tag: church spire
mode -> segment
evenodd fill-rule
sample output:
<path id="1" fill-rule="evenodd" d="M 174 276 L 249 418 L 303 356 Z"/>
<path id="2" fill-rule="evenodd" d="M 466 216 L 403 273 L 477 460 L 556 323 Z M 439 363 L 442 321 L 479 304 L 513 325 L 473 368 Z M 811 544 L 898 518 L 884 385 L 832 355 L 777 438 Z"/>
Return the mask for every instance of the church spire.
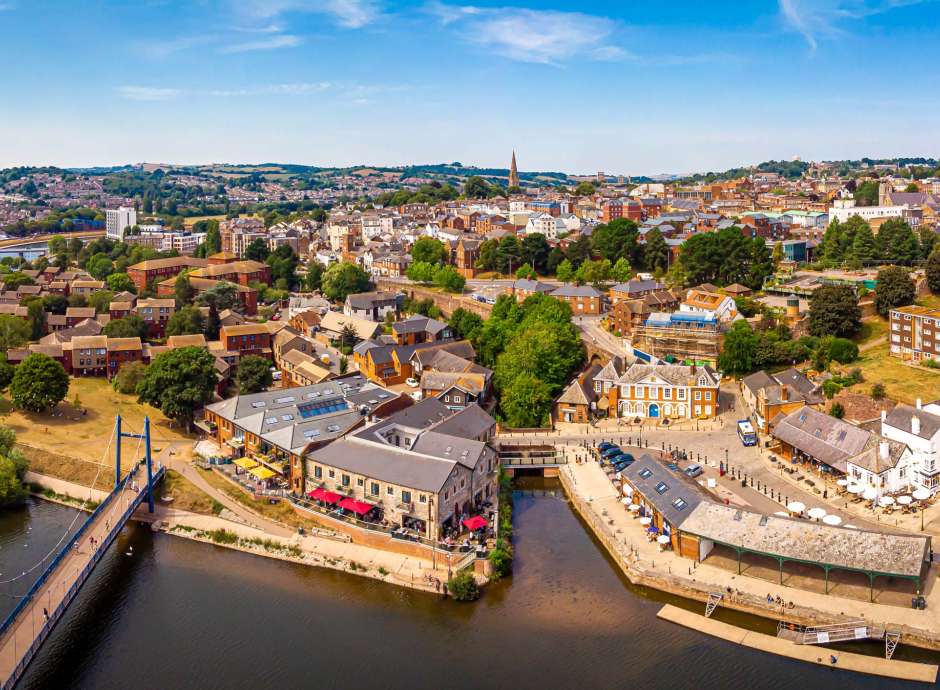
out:
<path id="1" fill-rule="evenodd" d="M 513 150 L 512 154 L 511 165 L 508 180 L 508 184 L 509 188 L 516 187 L 520 186 L 519 176 L 518 175 L 515 151 Z"/>

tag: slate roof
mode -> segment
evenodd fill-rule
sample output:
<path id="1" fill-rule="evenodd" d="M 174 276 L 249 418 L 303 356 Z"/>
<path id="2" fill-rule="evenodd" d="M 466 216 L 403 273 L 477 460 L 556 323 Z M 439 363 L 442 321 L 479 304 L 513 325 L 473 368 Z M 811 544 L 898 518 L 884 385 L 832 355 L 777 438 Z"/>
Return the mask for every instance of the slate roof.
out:
<path id="1" fill-rule="evenodd" d="M 887 415 L 885 421 L 887 425 L 912 434 L 911 420 L 915 417 L 920 420 L 920 429 L 917 436 L 924 439 L 932 439 L 940 430 L 940 416 L 931 413 L 899 402 Z"/>
<path id="2" fill-rule="evenodd" d="M 674 527 L 680 527 L 690 516 L 695 508 L 704 501 L 709 501 L 708 494 L 695 482 L 684 475 L 669 470 L 661 463 L 654 459 L 649 454 L 644 454 L 622 472 L 622 476 Z M 682 499 L 685 505 L 676 504 L 677 499 Z"/>

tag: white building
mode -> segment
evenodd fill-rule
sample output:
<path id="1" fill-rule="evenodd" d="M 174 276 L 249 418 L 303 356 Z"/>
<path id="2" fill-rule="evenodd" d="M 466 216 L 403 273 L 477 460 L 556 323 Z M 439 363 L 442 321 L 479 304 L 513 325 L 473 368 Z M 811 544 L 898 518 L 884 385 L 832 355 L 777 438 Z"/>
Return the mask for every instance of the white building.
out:
<path id="1" fill-rule="evenodd" d="M 881 435 L 885 438 L 905 444 L 913 454 L 913 469 L 910 479 L 913 486 L 927 489 L 933 493 L 937 492 L 940 481 L 940 465 L 937 460 L 940 453 L 940 405 L 933 403 L 923 406 L 918 398 L 916 407 L 899 403 L 890 413 L 882 412 Z"/>
<path id="2" fill-rule="evenodd" d="M 526 234 L 534 234 L 539 233 L 543 235 L 548 239 L 553 240 L 562 235 L 578 230 L 581 224 L 580 219 L 572 214 L 568 214 L 557 217 L 554 217 L 547 213 L 536 213 L 529 217 L 525 230 Z"/>
<path id="3" fill-rule="evenodd" d="M 136 212 L 134 208 L 128 207 L 120 207 L 117 209 L 110 209 L 106 210 L 106 234 L 107 238 L 119 241 L 123 240 L 125 230 L 137 224 Z"/>
<path id="4" fill-rule="evenodd" d="M 836 220 L 843 223 L 853 216 L 858 216 L 863 220 L 869 223 L 876 220 L 882 220 L 894 218 L 903 218 L 913 227 L 919 224 L 920 215 L 919 210 L 912 209 L 907 205 L 879 206 L 857 206 L 854 199 L 849 198 L 837 199 L 829 209 L 828 216 L 829 221 Z"/>

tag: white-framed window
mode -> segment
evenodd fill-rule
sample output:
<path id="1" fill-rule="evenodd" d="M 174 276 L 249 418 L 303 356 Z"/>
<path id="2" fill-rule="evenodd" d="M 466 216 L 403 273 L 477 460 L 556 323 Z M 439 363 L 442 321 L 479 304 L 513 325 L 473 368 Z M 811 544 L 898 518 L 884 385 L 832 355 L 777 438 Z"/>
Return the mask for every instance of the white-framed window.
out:
<path id="1" fill-rule="evenodd" d="M 706 391 L 705 394 L 705 399 L 706 401 L 710 401 L 712 399 L 712 395 L 711 391 Z"/>
<path id="2" fill-rule="evenodd" d="M 694 398 L 696 401 L 701 400 L 701 391 L 697 390 L 696 390 L 694 394 Z"/>
<path id="3" fill-rule="evenodd" d="M 672 389 L 668 387 L 667 387 L 663 389 L 663 395 L 664 399 L 669 400 L 673 399 L 672 398 Z"/>
<path id="4" fill-rule="evenodd" d="M 686 394 L 687 392 L 685 388 L 679 388 L 677 391 L 677 399 L 680 400 L 686 400 Z"/>
<path id="5" fill-rule="evenodd" d="M 645 387 L 643 386 L 634 386 L 635 393 L 635 397 L 640 398 L 644 397 L 645 391 Z"/>

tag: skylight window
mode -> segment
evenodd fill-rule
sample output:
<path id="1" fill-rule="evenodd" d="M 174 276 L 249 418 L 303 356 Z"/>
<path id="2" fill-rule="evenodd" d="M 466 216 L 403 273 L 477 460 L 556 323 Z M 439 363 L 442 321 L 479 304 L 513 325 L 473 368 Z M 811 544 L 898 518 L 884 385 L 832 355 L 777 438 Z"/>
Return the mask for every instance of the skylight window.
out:
<path id="1" fill-rule="evenodd" d="M 255 401 L 257 402 L 252 402 L 251 405 L 254 408 L 264 408 L 267 404 L 263 401 Z"/>
<path id="2" fill-rule="evenodd" d="M 639 472 L 639 476 L 645 479 L 647 479 L 651 477 L 652 476 L 652 472 L 648 468 L 644 468 Z"/>
<path id="3" fill-rule="evenodd" d="M 678 510 L 683 510 L 687 506 L 687 502 L 682 498 L 680 497 L 675 499 L 672 503 L 673 507 Z"/>
<path id="4" fill-rule="evenodd" d="M 670 488 L 665 482 L 661 482 L 656 485 L 655 489 L 659 494 L 663 494 Z"/>

